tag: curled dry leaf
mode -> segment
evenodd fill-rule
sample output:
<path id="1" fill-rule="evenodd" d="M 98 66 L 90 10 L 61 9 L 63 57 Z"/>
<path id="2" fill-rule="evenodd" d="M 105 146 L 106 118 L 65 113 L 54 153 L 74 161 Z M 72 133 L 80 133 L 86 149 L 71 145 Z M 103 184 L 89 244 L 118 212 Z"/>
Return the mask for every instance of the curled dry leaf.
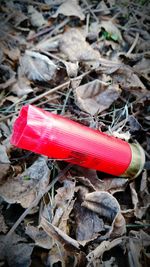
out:
<path id="1" fill-rule="evenodd" d="M 26 51 L 23 57 L 20 59 L 21 71 L 29 80 L 37 81 L 35 80 L 42 81 L 49 81 L 55 78 L 57 67 L 48 57 L 37 52 L 26 50 Z"/>
<path id="2" fill-rule="evenodd" d="M 61 243 L 65 249 L 71 252 L 79 252 L 80 248 L 80 244 L 77 241 L 66 234 L 58 228 L 53 225 L 49 222 L 43 217 L 41 217 L 40 225 L 48 235 L 52 237 L 55 240 Z"/>
<path id="3" fill-rule="evenodd" d="M 0 195 L 4 198 L 6 202 L 11 203 L 19 203 L 25 208 L 29 207 L 30 205 L 36 197 L 38 193 L 42 192 L 47 186 L 49 182 L 50 171 L 47 165 L 47 163 L 46 158 L 42 157 L 39 157 L 33 164 L 20 175 L 16 177 L 12 177 L 6 180 L 0 188 Z"/>
<path id="4" fill-rule="evenodd" d="M 32 25 L 32 26 L 36 27 L 40 27 L 48 23 L 46 22 L 48 21 L 46 21 L 40 11 L 39 13 L 33 6 L 29 5 L 28 8 L 28 15 L 30 19 L 30 21 Z"/>
<path id="5" fill-rule="evenodd" d="M 56 12 L 53 16 L 53 17 L 57 17 L 59 14 L 63 14 L 65 16 L 74 16 L 80 18 L 80 20 L 84 20 L 85 18 L 84 12 L 83 14 L 81 7 L 78 5 L 78 1 L 76 0 L 68 0 L 66 1 L 60 5 Z"/>
<path id="6" fill-rule="evenodd" d="M 46 249 L 51 249 L 53 245 L 53 242 L 50 236 L 48 236 L 46 232 L 44 230 L 40 229 L 39 229 L 36 227 L 29 225 L 27 225 L 25 233 L 32 239 L 35 241 L 35 245 Z"/>
<path id="7" fill-rule="evenodd" d="M 118 201 L 112 195 L 107 192 L 101 191 L 96 191 L 98 192 L 94 192 L 87 194 L 86 194 L 84 202 L 81 205 L 97 213 L 101 216 L 107 218 L 112 225 L 109 231 L 109 234 L 114 237 L 114 236 L 123 235 L 125 232 L 125 221 L 120 211 L 120 207 Z"/>
<path id="8" fill-rule="evenodd" d="M 105 110 L 110 107 L 111 104 L 120 96 L 121 92 L 118 85 L 117 84 L 105 86 L 98 80 L 94 80 L 94 81 L 88 83 L 80 86 L 75 89 L 74 92 L 76 103 L 82 110 L 93 115 L 97 113 L 99 113 Z"/>
<path id="9" fill-rule="evenodd" d="M 62 52 L 67 56 L 69 60 L 73 62 L 78 61 L 91 61 L 100 59 L 100 55 L 98 51 L 94 50 L 85 40 L 85 36 L 82 34 L 80 30 L 73 28 L 74 29 L 70 29 L 65 32 L 60 40 L 59 44 L 59 48 L 61 52 Z"/>

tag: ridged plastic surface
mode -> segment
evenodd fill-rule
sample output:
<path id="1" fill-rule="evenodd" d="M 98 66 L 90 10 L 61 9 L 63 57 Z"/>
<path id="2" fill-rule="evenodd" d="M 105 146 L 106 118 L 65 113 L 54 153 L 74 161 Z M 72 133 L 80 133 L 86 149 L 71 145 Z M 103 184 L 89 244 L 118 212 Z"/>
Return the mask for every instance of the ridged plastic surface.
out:
<path id="1" fill-rule="evenodd" d="M 41 154 L 45 155 L 51 158 L 63 160 L 89 168 L 99 170 L 114 175 L 118 176 L 124 173 L 130 164 L 132 156 L 130 146 L 127 142 L 121 140 L 111 136 L 109 136 L 104 133 L 92 129 L 58 115 L 46 111 L 31 105 L 29 105 L 22 108 L 19 116 L 14 123 L 13 132 L 11 139 L 11 143 L 17 147 L 25 149 Z"/>

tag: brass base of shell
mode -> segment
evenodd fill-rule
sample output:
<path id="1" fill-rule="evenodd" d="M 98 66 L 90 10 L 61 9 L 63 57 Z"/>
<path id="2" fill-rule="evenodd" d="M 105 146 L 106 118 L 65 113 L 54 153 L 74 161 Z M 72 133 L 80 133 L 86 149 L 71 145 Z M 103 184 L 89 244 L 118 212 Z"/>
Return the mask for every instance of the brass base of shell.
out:
<path id="1" fill-rule="evenodd" d="M 131 162 L 129 166 L 125 172 L 125 173 L 120 176 L 124 177 L 128 177 L 129 179 L 133 179 L 137 177 L 140 174 L 144 167 L 145 161 L 145 154 L 143 148 L 138 144 L 130 144 L 130 145 L 132 156 Z"/>

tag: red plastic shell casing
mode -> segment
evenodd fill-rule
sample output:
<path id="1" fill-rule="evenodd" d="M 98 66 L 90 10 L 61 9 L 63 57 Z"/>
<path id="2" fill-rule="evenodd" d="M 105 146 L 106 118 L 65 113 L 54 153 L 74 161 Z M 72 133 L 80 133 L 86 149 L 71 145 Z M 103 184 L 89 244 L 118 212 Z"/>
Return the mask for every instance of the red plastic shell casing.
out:
<path id="1" fill-rule="evenodd" d="M 22 106 L 19 116 L 14 123 L 13 132 L 11 139 L 12 144 L 20 148 L 29 150 L 39 154 L 42 154 L 54 159 L 64 160 L 78 165 L 108 173 L 117 176 L 123 175 L 128 168 L 131 162 L 132 157 L 132 153 L 130 145 L 124 141 L 108 135 L 97 130 L 91 129 L 76 122 L 70 120 L 62 116 L 51 113 L 31 105 Z"/>

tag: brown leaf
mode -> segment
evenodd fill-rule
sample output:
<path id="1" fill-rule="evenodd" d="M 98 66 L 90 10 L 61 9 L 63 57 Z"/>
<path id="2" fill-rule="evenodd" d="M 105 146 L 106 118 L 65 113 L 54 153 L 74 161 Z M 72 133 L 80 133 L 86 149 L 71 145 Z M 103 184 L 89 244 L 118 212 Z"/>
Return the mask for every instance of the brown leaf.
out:
<path id="1" fill-rule="evenodd" d="M 84 202 L 81 205 L 97 213 L 101 216 L 107 218 L 112 225 L 109 231 L 109 235 L 110 233 L 112 237 L 117 236 L 124 234 L 126 230 L 125 227 L 125 221 L 120 211 L 120 207 L 118 201 L 112 195 L 107 192 L 101 191 L 96 191 L 98 192 L 94 192 L 87 194 L 86 194 Z"/>
<path id="2" fill-rule="evenodd" d="M 48 235 L 52 237 L 55 240 L 61 243 L 65 249 L 71 252 L 78 252 L 80 249 L 80 244 L 74 239 L 70 237 L 58 228 L 53 225 L 49 222 L 43 217 L 41 219 L 40 225 Z"/>
<path id="3" fill-rule="evenodd" d="M 129 242 L 126 243 L 128 254 L 128 259 L 130 266 L 134 266 L 139 267 L 147 266 L 144 261 L 145 259 L 144 254 L 145 254 L 147 249 L 150 245 L 150 236 L 143 231 L 141 230 L 139 231 L 130 231 L 129 238 Z"/>
<path id="4" fill-rule="evenodd" d="M 76 0 L 68 0 L 66 1 L 60 5 L 56 12 L 53 16 L 53 17 L 57 17 L 59 14 L 63 14 L 65 16 L 73 16 L 78 17 L 81 19 L 79 20 L 84 20 L 85 18 L 84 12 L 83 14 L 81 7 L 78 5 L 78 1 Z"/>
<path id="5" fill-rule="evenodd" d="M 4 182 L 2 180 L 7 174 L 10 168 L 10 162 L 6 151 L 6 147 L 4 145 L 0 145 L 0 183 Z"/>
<path id="6" fill-rule="evenodd" d="M 7 245 L 5 242 L 5 236 L 3 235 L 0 236 L 0 260 L 7 261 L 7 263 L 9 267 L 16 266 L 20 267 L 24 266 L 29 267 L 31 263 L 31 256 L 33 249 L 33 244 L 27 243 L 27 240 L 24 238 L 14 233 L 13 233 L 11 237 L 7 242 Z"/>
<path id="7" fill-rule="evenodd" d="M 55 198 L 54 202 L 56 207 L 54 217 L 52 223 L 54 225 L 58 227 L 59 227 L 60 230 L 64 231 L 64 233 L 67 233 L 68 231 L 68 224 L 69 216 L 73 208 L 75 200 L 73 200 L 75 188 L 75 182 L 73 182 L 69 180 L 64 180 L 64 186 L 58 189 Z"/>
<path id="8" fill-rule="evenodd" d="M 1 78 L 0 83 L 0 89 L 5 89 L 12 85 L 16 80 L 15 77 L 15 72 L 8 66 L 1 64 L 0 67 Z"/>
<path id="9" fill-rule="evenodd" d="M 147 174 L 146 170 L 145 170 L 142 175 L 141 185 L 140 186 L 140 190 L 137 192 L 135 188 L 135 182 L 134 180 L 131 184 L 130 182 L 130 188 L 131 192 L 132 202 L 134 206 L 134 213 L 137 218 L 141 219 L 145 214 L 150 205 L 150 195 L 148 190 L 147 179 Z"/>
<path id="10" fill-rule="evenodd" d="M 76 61 L 90 61 L 94 60 L 97 61 L 100 57 L 100 56 L 99 52 L 95 50 L 85 41 L 85 37 L 84 36 L 81 32 L 80 30 L 74 28 L 66 31 L 63 35 L 59 43 L 59 47 L 60 51 L 64 53 L 68 58 L 69 60 L 73 62 Z"/>
<path id="11" fill-rule="evenodd" d="M 99 113 L 105 110 L 110 107 L 111 104 L 120 96 L 121 92 L 118 85 L 116 84 L 107 86 L 104 87 L 100 81 L 99 80 L 95 80 L 93 81 L 88 83 L 80 86 L 75 89 L 74 92 L 76 100 L 76 104 L 84 111 L 93 115 L 97 113 Z"/>
<path id="12" fill-rule="evenodd" d="M 36 227 L 29 225 L 27 225 L 25 233 L 32 239 L 35 241 L 35 245 L 46 249 L 51 249 L 53 245 L 53 242 L 50 236 L 48 236 L 46 232 L 44 230 L 40 229 L 39 229 Z"/>
<path id="13" fill-rule="evenodd" d="M 0 232 L 5 233 L 8 231 L 8 228 L 6 224 L 5 223 L 4 217 L 1 213 L 0 216 Z"/>
<path id="14" fill-rule="evenodd" d="M 88 242 L 92 240 L 98 236 L 100 232 L 104 231 L 104 224 L 102 219 L 100 219 L 96 213 L 91 211 L 86 208 L 82 207 L 79 201 L 78 200 L 75 204 L 74 209 L 75 218 L 76 228 L 76 237 L 77 241 L 82 241 L 82 246 L 84 243 L 84 245 Z"/>
<path id="15" fill-rule="evenodd" d="M 49 182 L 50 171 L 48 167 L 47 166 L 46 159 L 43 157 L 39 157 L 33 164 L 20 175 L 16 177 L 12 177 L 6 180 L 0 188 L 0 192 L 1 196 L 5 199 L 6 202 L 11 203 L 19 203 L 25 208 L 29 207 L 30 205 L 36 197 L 38 193 L 45 189 Z"/>
<path id="16" fill-rule="evenodd" d="M 21 73 L 20 67 L 18 70 L 18 78 L 16 82 L 16 83 L 13 84 L 11 88 L 11 91 L 16 95 L 19 97 L 26 95 L 34 91 L 33 90 L 32 88 L 31 88 L 29 80 L 24 76 Z"/>
<path id="17" fill-rule="evenodd" d="M 32 26 L 36 27 L 40 27 L 48 23 L 46 22 L 48 21 L 46 21 L 40 11 L 39 13 L 33 6 L 29 5 L 28 8 L 28 14 L 30 19 L 30 23 L 31 21 Z"/>
<path id="18" fill-rule="evenodd" d="M 56 71 L 57 67 L 56 66 L 48 57 L 37 52 L 26 50 L 26 51 L 23 57 L 20 59 L 21 71 L 29 80 L 31 80 L 36 81 L 34 80 L 43 81 L 49 81 L 55 78 Z"/>
<path id="19" fill-rule="evenodd" d="M 103 181 L 102 190 L 107 191 L 112 194 L 116 193 L 117 192 L 124 191 L 128 183 L 128 179 L 122 178 L 106 178 L 101 181 Z"/>

